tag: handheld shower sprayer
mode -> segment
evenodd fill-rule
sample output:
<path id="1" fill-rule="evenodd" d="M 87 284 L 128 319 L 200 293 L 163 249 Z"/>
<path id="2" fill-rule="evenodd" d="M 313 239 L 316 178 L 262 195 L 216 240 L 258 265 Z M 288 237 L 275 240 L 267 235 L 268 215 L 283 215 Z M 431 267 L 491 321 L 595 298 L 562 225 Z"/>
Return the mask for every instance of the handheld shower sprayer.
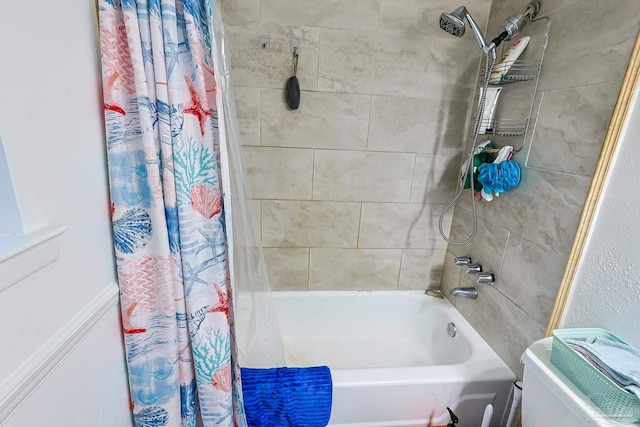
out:
<path id="1" fill-rule="evenodd" d="M 440 17 L 440 28 L 448 33 L 457 37 L 461 37 L 464 35 L 466 26 L 465 27 L 464 19 L 466 18 L 472 30 L 473 34 L 483 53 L 487 54 L 492 51 L 494 51 L 493 56 L 495 57 L 494 45 L 487 44 L 481 31 L 467 10 L 465 6 L 461 6 L 450 13 L 442 13 Z"/>
<path id="2" fill-rule="evenodd" d="M 533 19 L 538 13 L 540 9 L 540 2 L 537 0 L 529 3 L 526 7 L 524 12 L 515 14 L 510 17 L 502 24 L 496 37 L 489 43 L 487 43 L 480 29 L 465 7 L 461 6 L 450 13 L 442 13 L 440 17 L 440 28 L 448 33 L 457 37 L 462 37 L 465 32 L 465 26 L 464 19 L 466 18 L 472 30 L 473 34 L 483 53 L 488 54 L 492 51 L 492 55 L 495 59 L 495 48 L 504 40 L 510 40 L 518 35 L 524 28 L 528 19 Z"/>

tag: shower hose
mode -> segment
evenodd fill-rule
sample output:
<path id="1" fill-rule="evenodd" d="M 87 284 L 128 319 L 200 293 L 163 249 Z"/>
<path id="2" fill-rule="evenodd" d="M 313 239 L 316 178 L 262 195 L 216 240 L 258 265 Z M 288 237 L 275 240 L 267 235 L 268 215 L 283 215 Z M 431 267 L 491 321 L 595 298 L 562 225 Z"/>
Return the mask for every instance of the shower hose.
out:
<path id="1" fill-rule="evenodd" d="M 485 70 L 483 77 L 483 88 L 479 102 L 473 131 L 471 145 L 466 163 L 463 163 L 462 177 L 459 183 L 457 192 L 454 198 L 442 211 L 439 218 L 439 231 L 444 240 L 453 245 L 463 245 L 472 241 L 477 232 L 477 217 L 474 185 L 473 172 L 473 160 L 481 123 L 485 108 L 487 88 L 488 88 L 490 75 L 496 60 L 495 55 L 495 48 L 489 52 L 484 54 Z M 472 231 L 468 238 L 462 241 L 456 241 L 446 236 L 443 228 L 443 224 L 446 214 L 455 204 L 461 196 L 464 189 L 464 184 L 469 174 L 471 174 L 470 185 L 470 192 L 473 221 L 473 226 Z"/>

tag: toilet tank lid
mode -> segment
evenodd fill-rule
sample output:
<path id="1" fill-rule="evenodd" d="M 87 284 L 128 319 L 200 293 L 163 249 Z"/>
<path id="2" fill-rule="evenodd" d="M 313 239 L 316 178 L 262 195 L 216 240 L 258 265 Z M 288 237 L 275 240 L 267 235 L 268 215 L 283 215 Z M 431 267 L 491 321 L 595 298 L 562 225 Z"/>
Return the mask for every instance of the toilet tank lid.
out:
<path id="1" fill-rule="evenodd" d="M 526 398 L 527 382 L 528 377 L 535 376 L 548 387 L 551 392 L 572 412 L 580 419 L 589 420 L 589 426 L 597 427 L 602 426 L 612 426 L 623 427 L 631 424 L 615 423 L 600 412 L 581 391 L 556 368 L 550 361 L 552 342 L 552 336 L 537 341 L 530 345 L 522 356 L 521 360 L 524 365 L 523 398 Z"/>

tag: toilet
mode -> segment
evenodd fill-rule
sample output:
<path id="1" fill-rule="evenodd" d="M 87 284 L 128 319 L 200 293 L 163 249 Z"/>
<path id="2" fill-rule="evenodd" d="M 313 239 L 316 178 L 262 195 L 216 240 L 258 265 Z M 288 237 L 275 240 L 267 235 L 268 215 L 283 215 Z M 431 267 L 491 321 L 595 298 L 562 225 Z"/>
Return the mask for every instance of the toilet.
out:
<path id="1" fill-rule="evenodd" d="M 522 400 L 522 427 L 543 427 L 556 426 L 579 427 L 585 426 L 594 427 L 606 426 L 611 427 L 638 426 L 639 424 L 631 424 L 616 422 L 606 417 L 593 406 L 587 397 L 556 368 L 550 361 L 552 338 L 548 337 L 531 344 L 522 356 L 521 360 L 524 365 Z"/>

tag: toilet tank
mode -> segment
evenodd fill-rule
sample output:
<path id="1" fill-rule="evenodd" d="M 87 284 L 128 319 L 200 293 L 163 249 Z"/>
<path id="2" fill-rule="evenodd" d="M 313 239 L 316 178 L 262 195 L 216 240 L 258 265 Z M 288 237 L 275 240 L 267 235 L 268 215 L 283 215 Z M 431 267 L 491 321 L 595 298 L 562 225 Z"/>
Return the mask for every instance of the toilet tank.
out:
<path id="1" fill-rule="evenodd" d="M 601 413 L 578 388 L 566 378 L 550 361 L 552 338 L 550 337 L 535 342 L 526 350 L 521 359 L 524 366 L 523 388 L 522 395 L 522 427 L 540 427 L 559 426 L 578 427 L 587 426 L 591 427 L 610 426 L 622 427 L 635 425 L 614 422 Z"/>

